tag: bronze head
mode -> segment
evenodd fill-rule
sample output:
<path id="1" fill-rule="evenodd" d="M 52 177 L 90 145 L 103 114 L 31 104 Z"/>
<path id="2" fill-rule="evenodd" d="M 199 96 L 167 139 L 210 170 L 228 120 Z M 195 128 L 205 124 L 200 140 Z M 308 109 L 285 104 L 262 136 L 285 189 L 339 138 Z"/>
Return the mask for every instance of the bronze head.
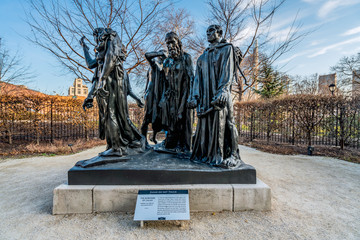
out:
<path id="1" fill-rule="evenodd" d="M 207 36 L 207 41 L 211 43 L 220 42 L 222 38 L 223 31 L 220 25 L 210 25 L 207 30 L 206 32 Z"/>
<path id="2" fill-rule="evenodd" d="M 172 58 L 179 58 L 183 53 L 182 48 L 182 44 L 178 36 L 175 32 L 170 32 L 166 34 L 165 40 L 168 50 L 169 56 Z"/>

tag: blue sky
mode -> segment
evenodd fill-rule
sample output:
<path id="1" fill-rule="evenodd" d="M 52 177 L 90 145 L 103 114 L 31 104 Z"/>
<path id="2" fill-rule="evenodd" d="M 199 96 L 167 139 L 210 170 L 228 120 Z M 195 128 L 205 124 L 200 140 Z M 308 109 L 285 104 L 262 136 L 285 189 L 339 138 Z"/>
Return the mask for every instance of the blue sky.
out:
<path id="1" fill-rule="evenodd" d="M 350 55 L 360 52 L 360 0 L 288 0 L 279 10 L 273 22 L 273 26 L 272 33 L 280 38 L 286 32 L 294 17 L 298 14 L 297 20 L 302 23 L 302 31 L 315 30 L 289 52 L 282 56 L 276 63 L 281 69 L 291 75 L 308 75 L 316 73 L 321 74 L 325 74 L 330 73 L 330 67 L 337 63 L 341 57 Z M 56 93 L 63 94 L 67 94 L 67 90 L 74 80 L 75 76 L 68 74 L 63 75 L 63 69 L 59 67 L 54 58 L 47 52 L 43 49 L 30 43 L 22 37 L 29 33 L 29 29 L 27 25 L 24 21 L 25 16 L 24 11 L 24 6 L 26 9 L 26 0 L 0 0 L 0 34 L 7 48 L 13 52 L 19 51 L 22 55 L 25 64 L 30 64 L 36 76 L 30 83 L 26 84 L 29 87 L 50 94 Z M 177 6 L 182 7 L 188 10 L 195 20 L 198 32 L 205 31 L 208 24 L 207 20 L 208 8 L 205 1 L 191 0 L 178 1 Z"/>

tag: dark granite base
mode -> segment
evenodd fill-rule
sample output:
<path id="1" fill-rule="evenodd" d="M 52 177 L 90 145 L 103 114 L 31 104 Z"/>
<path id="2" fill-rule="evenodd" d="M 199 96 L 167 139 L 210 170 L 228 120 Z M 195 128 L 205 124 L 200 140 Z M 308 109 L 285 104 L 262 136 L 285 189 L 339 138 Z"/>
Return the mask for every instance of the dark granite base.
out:
<path id="1" fill-rule="evenodd" d="M 127 156 L 117 160 L 116 158 L 108 159 L 103 159 L 107 163 L 103 165 L 97 165 L 84 168 L 84 167 L 75 166 L 68 171 L 68 184 L 71 185 L 169 185 L 192 184 L 256 184 L 256 169 L 250 165 L 242 164 L 239 168 L 233 169 L 223 169 L 200 163 L 194 163 L 190 161 L 186 155 L 178 155 L 163 153 L 159 153 L 151 150 L 146 152 Z M 96 157 L 88 160 L 92 161 L 97 160 L 101 157 Z M 76 164 L 79 165 L 83 164 L 87 161 L 81 161 Z"/>

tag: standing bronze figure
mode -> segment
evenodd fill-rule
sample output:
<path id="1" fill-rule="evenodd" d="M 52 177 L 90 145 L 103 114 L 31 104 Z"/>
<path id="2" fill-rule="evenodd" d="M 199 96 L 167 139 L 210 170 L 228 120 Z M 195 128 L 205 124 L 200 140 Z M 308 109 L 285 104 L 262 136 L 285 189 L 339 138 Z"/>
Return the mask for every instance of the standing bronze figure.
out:
<path id="1" fill-rule="evenodd" d="M 150 64 L 150 68 L 147 75 L 147 81 L 145 89 L 145 114 L 142 126 L 141 127 L 141 132 L 143 136 L 147 137 L 148 126 L 151 122 L 153 131 L 153 135 L 151 139 L 152 142 L 157 143 L 156 138 L 157 133 L 164 129 L 164 127 L 162 124 L 162 120 L 161 109 L 159 105 L 164 89 L 165 77 L 163 69 L 163 62 L 167 57 L 167 52 L 164 50 L 156 52 L 146 52 L 145 57 Z"/>
<path id="2" fill-rule="evenodd" d="M 218 25 L 211 25 L 207 30 L 207 38 L 210 45 L 199 58 L 197 62 L 196 71 L 192 92 L 188 102 L 190 108 L 197 108 L 198 123 L 193 141 L 191 159 L 196 162 L 200 162 L 207 163 L 211 165 L 226 168 L 238 167 L 241 163 L 238 147 L 238 135 L 233 118 L 233 107 L 231 95 L 231 86 L 236 74 L 236 55 L 234 46 L 222 39 L 222 28 Z"/>
<path id="3" fill-rule="evenodd" d="M 86 63 L 90 69 L 95 69 L 91 89 L 83 104 L 84 110 L 93 106 L 93 98 L 96 97 L 99 109 L 99 131 L 100 139 L 106 139 L 107 145 L 107 150 L 99 154 L 101 156 L 121 156 L 126 153 L 127 147 L 134 148 L 142 147 L 143 143 L 141 135 L 129 118 L 127 99 L 128 95 L 132 96 L 138 103 L 141 107 L 142 103 L 131 90 L 128 76 L 123 67 L 123 63 L 126 58 L 126 52 L 117 33 L 109 28 L 96 28 L 93 33 L 94 39 L 96 44 L 95 51 L 95 59 L 92 59 L 89 53 L 89 49 L 84 41 L 84 37 L 79 41 L 83 47 Z"/>
<path id="4" fill-rule="evenodd" d="M 191 113 L 191 109 L 187 108 L 186 104 L 190 91 L 190 87 L 193 80 L 193 69 L 191 57 L 188 53 L 184 52 L 182 48 L 182 44 L 177 34 L 173 32 L 166 33 L 165 41 L 168 49 L 169 56 L 164 61 L 163 66 L 166 78 L 165 81 L 165 90 L 160 105 L 162 109 L 162 124 L 167 127 L 167 135 L 163 146 L 167 149 L 172 149 L 178 151 L 189 151 L 191 146 L 192 124 Z"/>

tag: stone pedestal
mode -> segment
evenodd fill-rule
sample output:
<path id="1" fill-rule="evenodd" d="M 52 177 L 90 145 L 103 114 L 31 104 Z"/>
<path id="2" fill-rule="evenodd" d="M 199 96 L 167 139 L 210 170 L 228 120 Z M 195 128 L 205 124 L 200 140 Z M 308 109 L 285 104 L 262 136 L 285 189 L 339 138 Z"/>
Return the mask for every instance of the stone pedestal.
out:
<path id="1" fill-rule="evenodd" d="M 123 212 L 134 212 L 138 190 L 181 190 L 185 189 L 189 190 L 190 211 L 194 212 L 211 211 L 209 212 L 251 210 L 266 211 L 271 210 L 271 191 L 269 187 L 258 178 L 255 184 L 198 184 L 176 185 L 85 185 L 69 185 L 63 184 L 54 189 L 53 214 L 91 213 L 112 212 L 110 211 Z"/>
<path id="2" fill-rule="evenodd" d="M 151 150 L 144 153 L 129 155 L 124 157 L 112 158 L 107 158 L 95 157 L 91 159 L 79 162 L 72 168 L 68 172 L 68 184 L 71 185 L 173 185 L 196 184 L 256 184 L 256 169 L 250 165 L 244 163 L 239 167 L 232 169 L 226 169 L 215 167 L 202 163 L 195 163 L 190 161 L 188 155 L 182 154 L 159 153 Z"/>

